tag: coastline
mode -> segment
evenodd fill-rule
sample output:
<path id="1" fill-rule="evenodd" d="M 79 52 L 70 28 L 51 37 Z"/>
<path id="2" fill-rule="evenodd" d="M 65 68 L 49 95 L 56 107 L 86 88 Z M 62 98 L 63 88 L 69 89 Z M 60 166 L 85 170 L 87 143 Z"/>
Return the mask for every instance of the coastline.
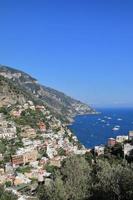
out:
<path id="1" fill-rule="evenodd" d="M 79 116 L 90 115 L 98 115 L 102 113 L 103 112 L 91 112 L 93 113 L 87 112 L 89 113 L 74 114 L 76 115 L 71 116 L 70 120 L 69 118 L 70 122 L 70 123 L 65 124 L 67 127 L 71 125 L 75 122 L 75 118 Z"/>

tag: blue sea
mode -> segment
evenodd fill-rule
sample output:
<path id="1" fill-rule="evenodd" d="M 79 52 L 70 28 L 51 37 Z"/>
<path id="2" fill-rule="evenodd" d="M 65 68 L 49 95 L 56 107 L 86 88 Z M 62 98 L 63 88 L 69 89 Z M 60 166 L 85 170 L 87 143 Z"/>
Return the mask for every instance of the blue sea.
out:
<path id="1" fill-rule="evenodd" d="M 98 109 L 97 111 L 101 112 L 100 114 L 96 115 L 84 115 L 75 117 L 75 120 L 73 124 L 68 127 L 74 132 L 74 133 L 78 138 L 79 140 L 85 147 L 90 148 L 95 147 L 93 146 L 104 144 L 102 145 L 107 144 L 107 140 L 111 137 L 115 137 L 119 135 L 128 135 L 128 131 L 133 130 L 133 107 L 132 109 L 122 108 L 108 108 L 104 109 Z M 112 130 L 116 127 L 117 130 Z"/>

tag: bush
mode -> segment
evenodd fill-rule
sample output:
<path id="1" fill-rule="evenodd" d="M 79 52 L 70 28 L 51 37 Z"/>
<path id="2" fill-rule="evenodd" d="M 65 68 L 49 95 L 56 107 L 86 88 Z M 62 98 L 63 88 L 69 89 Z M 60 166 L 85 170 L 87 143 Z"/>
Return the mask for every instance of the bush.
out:
<path id="1" fill-rule="evenodd" d="M 59 148 L 58 151 L 58 155 L 61 156 L 66 156 L 66 152 L 63 148 Z"/>
<path id="2" fill-rule="evenodd" d="M 11 187 L 12 183 L 9 181 L 8 181 L 5 183 L 6 187 Z"/>

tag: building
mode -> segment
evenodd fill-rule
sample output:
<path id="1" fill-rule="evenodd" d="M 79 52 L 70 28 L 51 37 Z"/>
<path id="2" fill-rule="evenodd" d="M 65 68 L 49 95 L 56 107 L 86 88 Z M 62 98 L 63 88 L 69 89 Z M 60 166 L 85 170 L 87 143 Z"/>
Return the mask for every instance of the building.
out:
<path id="1" fill-rule="evenodd" d="M 16 111 L 13 111 L 12 110 L 11 115 L 15 117 L 20 117 L 22 112 L 22 110 L 17 110 L 19 111 L 14 110 Z"/>
<path id="2" fill-rule="evenodd" d="M 116 138 L 116 142 L 120 143 L 124 143 L 123 142 L 128 140 L 128 136 L 123 136 L 125 135 L 121 136 L 117 136 Z"/>
<path id="3" fill-rule="evenodd" d="M 115 146 L 117 142 L 116 141 L 114 138 L 109 138 L 108 141 L 108 146 L 111 147 Z"/>
<path id="4" fill-rule="evenodd" d="M 133 131 L 129 131 L 129 140 L 132 140 L 133 138 Z"/>
<path id="5" fill-rule="evenodd" d="M 3 120 L 4 121 L 0 121 L 0 138 L 7 139 L 9 140 L 15 138 L 16 136 L 16 125 L 15 127 L 14 123 Z"/>
<path id="6" fill-rule="evenodd" d="M 15 176 L 14 185 L 16 186 L 24 184 L 30 184 L 31 182 L 31 180 L 27 178 L 27 177 L 22 174 L 18 173 L 16 177 Z"/>
<path id="7" fill-rule="evenodd" d="M 13 165 L 23 165 L 21 164 L 25 165 L 25 164 L 33 162 L 37 160 L 38 156 L 38 151 L 35 149 L 29 148 L 23 149 L 24 148 L 20 149 L 17 151 L 17 154 L 12 156 L 11 160 Z"/>
<path id="8" fill-rule="evenodd" d="M 102 155 L 104 155 L 104 151 L 105 147 L 103 146 L 95 146 L 95 150 L 94 148 L 96 154 L 99 156 Z"/>
<path id="9" fill-rule="evenodd" d="M 7 139 L 9 140 L 15 138 L 16 136 L 16 128 L 15 127 L 13 128 L 0 128 L 0 138 Z"/>
<path id="10" fill-rule="evenodd" d="M 46 126 L 43 122 L 39 122 L 41 123 L 38 123 L 38 126 L 41 132 L 46 132 Z"/>
<path id="11" fill-rule="evenodd" d="M 6 163 L 5 166 L 5 172 L 8 174 L 13 174 L 14 172 L 13 165 L 12 167 L 11 163 Z"/>
<path id="12" fill-rule="evenodd" d="M 22 165 L 24 163 L 23 160 L 23 155 L 13 155 L 11 159 L 13 165 Z"/>
<path id="13" fill-rule="evenodd" d="M 26 127 L 22 130 L 21 135 L 23 138 L 33 138 L 33 140 L 36 136 L 36 132 L 35 129 L 34 129 L 30 127 Z"/>
<path id="14" fill-rule="evenodd" d="M 38 105 L 36 106 L 36 110 L 42 111 L 46 110 L 44 106 Z"/>
<path id="15" fill-rule="evenodd" d="M 37 160 L 38 156 L 38 154 L 37 150 L 33 149 L 35 150 L 31 150 L 30 152 L 30 150 L 24 153 L 23 156 L 23 161 L 24 165 L 27 163 L 33 162 Z"/>
<path id="16" fill-rule="evenodd" d="M 126 144 L 124 144 L 124 156 L 129 156 L 129 155 L 131 151 L 132 149 L 133 151 L 133 145 L 132 145 L 128 143 Z"/>

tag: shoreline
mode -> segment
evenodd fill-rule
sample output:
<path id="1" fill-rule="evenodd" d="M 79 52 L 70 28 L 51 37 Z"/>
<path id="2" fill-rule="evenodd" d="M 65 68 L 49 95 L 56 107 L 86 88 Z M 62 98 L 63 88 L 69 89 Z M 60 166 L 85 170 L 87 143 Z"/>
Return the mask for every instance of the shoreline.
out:
<path id="1" fill-rule="evenodd" d="M 67 127 L 71 125 L 75 122 L 75 118 L 79 116 L 92 115 L 99 115 L 103 112 L 95 112 L 91 113 L 87 113 L 79 114 L 75 114 L 73 117 L 72 115 L 71 122 L 67 124 L 65 124 L 66 127 L 67 125 Z"/>

